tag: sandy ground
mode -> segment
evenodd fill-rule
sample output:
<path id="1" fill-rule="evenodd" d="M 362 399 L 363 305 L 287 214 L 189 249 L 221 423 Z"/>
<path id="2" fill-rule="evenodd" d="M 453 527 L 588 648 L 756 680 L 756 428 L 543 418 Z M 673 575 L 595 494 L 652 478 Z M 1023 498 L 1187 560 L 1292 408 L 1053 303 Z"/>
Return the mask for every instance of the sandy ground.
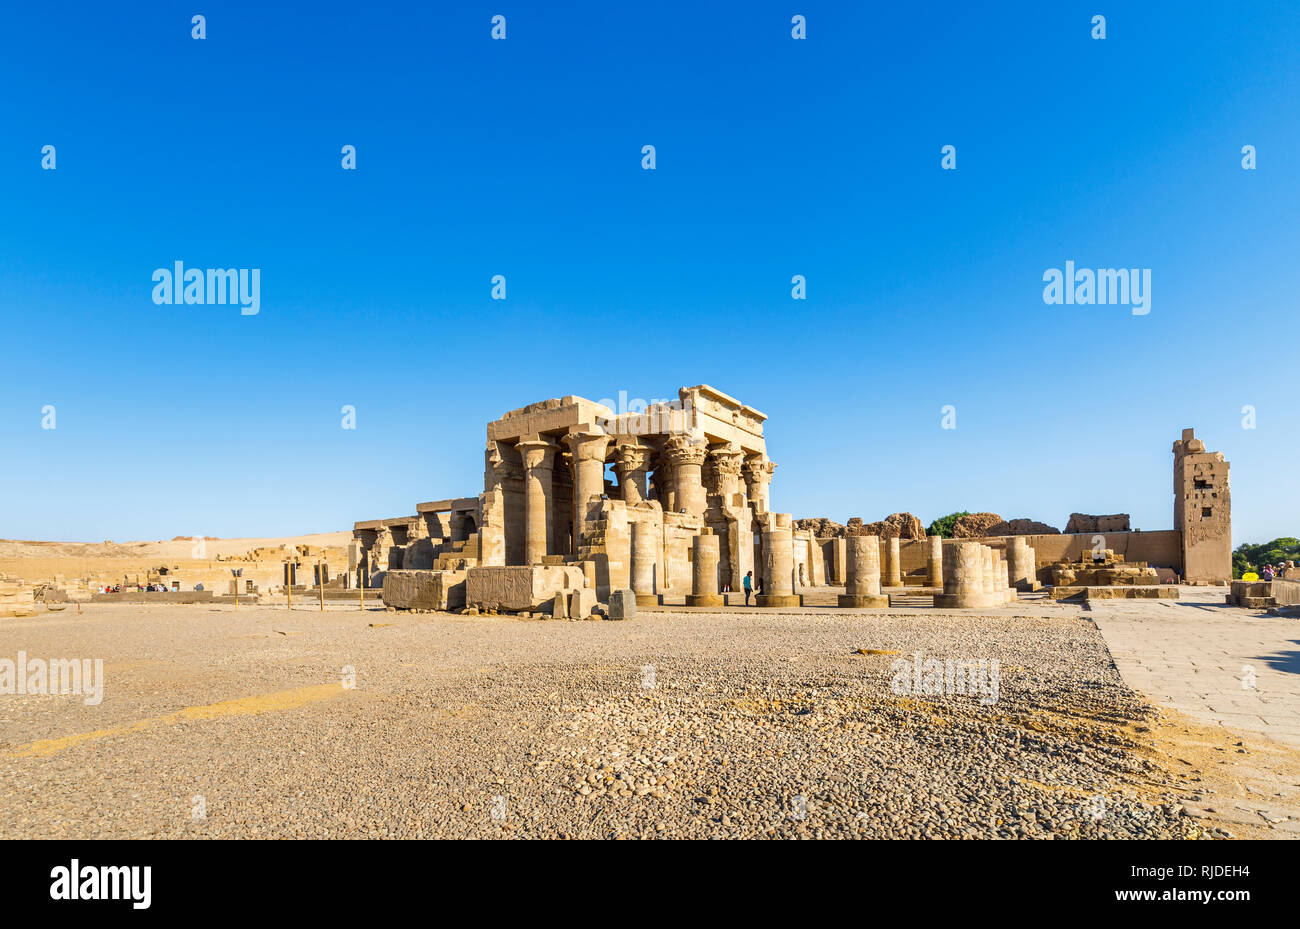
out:
<path id="1" fill-rule="evenodd" d="M 1300 755 L 1293 749 L 1161 711 L 1123 682 L 1097 628 L 1082 609 L 1045 604 L 972 617 L 924 610 L 866 614 L 821 610 L 766 615 L 646 611 L 630 622 L 565 622 L 356 610 L 103 605 L 96 604 L 0 623 L 0 657 L 103 658 L 106 688 L 98 706 L 77 695 L 0 697 L 0 837 L 655 837 L 1165 837 L 1292 836 L 1300 822 Z M 983 693 L 907 693 L 894 662 L 915 660 L 999 660 L 996 702 Z M 1263 820 L 1256 809 L 1265 793 L 1276 823 Z"/>

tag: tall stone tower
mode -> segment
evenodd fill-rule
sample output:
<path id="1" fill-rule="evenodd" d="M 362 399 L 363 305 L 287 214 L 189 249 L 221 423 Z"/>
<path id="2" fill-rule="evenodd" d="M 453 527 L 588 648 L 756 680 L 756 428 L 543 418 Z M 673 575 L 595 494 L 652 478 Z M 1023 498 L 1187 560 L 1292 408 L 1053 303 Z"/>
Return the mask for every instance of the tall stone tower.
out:
<path id="1" fill-rule="evenodd" d="M 1181 440 L 1173 442 L 1174 466 L 1174 528 L 1181 533 L 1182 572 L 1185 583 L 1202 584 L 1226 581 L 1231 578 L 1231 522 L 1229 464 L 1220 452 L 1206 452 L 1204 442 L 1194 437 L 1194 429 L 1183 429 Z"/>

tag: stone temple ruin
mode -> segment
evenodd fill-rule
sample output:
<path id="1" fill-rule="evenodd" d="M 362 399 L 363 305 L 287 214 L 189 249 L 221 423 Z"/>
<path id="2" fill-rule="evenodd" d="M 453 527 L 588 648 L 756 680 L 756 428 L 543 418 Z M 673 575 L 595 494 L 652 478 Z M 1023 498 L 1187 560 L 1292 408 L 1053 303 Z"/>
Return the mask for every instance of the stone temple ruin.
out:
<path id="1" fill-rule="evenodd" d="M 483 493 L 478 496 L 418 505 L 416 516 L 356 523 L 349 566 L 370 586 L 392 587 L 393 598 L 447 609 L 466 605 L 483 609 L 534 611 L 556 608 L 556 596 L 589 589 L 597 602 L 606 603 L 614 590 L 631 590 L 641 605 L 681 596 L 698 605 L 721 604 L 727 591 L 740 591 L 745 574 L 768 578 L 762 601 L 769 605 L 797 605 L 793 582 L 825 584 L 823 552 L 810 532 L 799 533 L 799 560 L 790 516 L 769 511 L 770 482 L 776 466 L 768 457 L 763 431 L 766 415 L 705 384 L 679 390 L 677 400 L 652 403 L 632 412 L 621 412 L 574 395 L 517 409 L 488 424 Z"/>
<path id="2" fill-rule="evenodd" d="M 512 411 L 487 425 L 483 493 L 417 505 L 415 516 L 357 522 L 349 552 L 349 583 L 382 588 L 384 603 L 397 608 L 530 613 L 582 619 L 599 610 L 617 619 L 642 605 L 743 606 L 742 579 L 752 571 L 758 607 L 833 606 L 856 608 L 888 606 L 891 596 L 930 596 L 939 607 L 971 608 L 998 605 L 1070 575 L 1079 594 L 1114 583 L 1136 597 L 1160 579 L 1150 564 L 1191 582 L 1222 583 L 1230 577 L 1230 534 L 1227 463 L 1187 431 L 1175 446 L 1175 530 L 1159 532 L 1117 531 L 1100 534 L 1030 534 L 972 539 L 903 539 L 861 535 L 826 538 L 794 526 L 789 514 L 771 511 L 771 482 L 776 466 L 767 455 L 763 413 L 705 384 L 681 389 L 674 401 L 656 401 L 626 413 L 576 396 L 547 400 Z M 1084 553 L 1097 550 L 1102 538 L 1101 561 Z"/>

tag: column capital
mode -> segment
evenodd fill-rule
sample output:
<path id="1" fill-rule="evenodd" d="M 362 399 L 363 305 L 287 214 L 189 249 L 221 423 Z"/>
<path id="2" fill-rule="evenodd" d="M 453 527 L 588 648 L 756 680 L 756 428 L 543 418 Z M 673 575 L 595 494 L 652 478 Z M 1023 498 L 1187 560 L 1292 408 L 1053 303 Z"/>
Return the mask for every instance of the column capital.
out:
<path id="1" fill-rule="evenodd" d="M 763 456 L 750 456 L 745 459 L 743 467 L 747 477 L 753 480 L 770 480 L 778 464 Z"/>
<path id="2" fill-rule="evenodd" d="M 720 473 L 732 477 L 739 477 L 742 471 L 743 453 L 739 447 L 733 443 L 727 445 L 709 449 L 708 454 L 713 467 Z"/>
<path id="3" fill-rule="evenodd" d="M 665 444 L 663 453 L 671 465 L 675 467 L 695 465 L 703 465 L 707 454 L 707 447 L 702 443 L 693 443 L 686 437 L 679 435 L 674 435 Z"/>
<path id="4" fill-rule="evenodd" d="M 558 447 L 553 441 L 536 436 L 519 440 L 516 446 L 520 452 L 523 460 L 524 468 L 528 470 L 549 469 L 553 467 L 554 457 Z"/>
<path id="5" fill-rule="evenodd" d="M 520 480 L 523 476 L 523 470 L 521 466 L 504 457 L 494 443 L 485 451 L 485 486 L 488 490 L 506 480 Z"/>
<path id="6" fill-rule="evenodd" d="M 620 444 L 614 448 L 614 458 L 616 470 L 630 472 L 644 469 L 648 467 L 654 450 L 647 446 L 632 444 Z"/>
<path id="7" fill-rule="evenodd" d="M 573 457 L 575 462 L 599 460 L 603 464 L 607 456 L 609 447 L 614 438 L 603 431 L 578 429 L 570 432 L 562 437 L 562 441 Z"/>
<path id="8" fill-rule="evenodd" d="M 645 475 L 648 469 L 653 450 L 647 446 L 627 443 L 617 446 L 614 451 L 614 468 L 618 477 L 624 500 L 629 503 L 641 503 L 645 498 Z"/>

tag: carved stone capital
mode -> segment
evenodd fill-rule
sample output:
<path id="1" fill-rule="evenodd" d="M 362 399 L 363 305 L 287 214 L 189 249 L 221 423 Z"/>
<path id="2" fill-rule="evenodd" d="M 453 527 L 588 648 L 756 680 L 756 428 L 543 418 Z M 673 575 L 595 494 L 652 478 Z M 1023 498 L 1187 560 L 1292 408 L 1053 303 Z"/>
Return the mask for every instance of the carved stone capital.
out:
<path id="1" fill-rule="evenodd" d="M 739 477 L 742 469 L 743 453 L 736 445 L 729 445 L 709 450 L 710 465 L 720 476 L 731 477 Z"/>
<path id="2" fill-rule="evenodd" d="M 626 444 L 618 446 L 615 450 L 615 470 L 619 473 L 641 471 L 648 469 L 651 460 L 652 450 L 644 446 Z"/>
<path id="3" fill-rule="evenodd" d="M 554 456 L 559 447 L 548 439 L 533 438 L 519 441 L 517 447 L 521 454 L 524 468 L 527 472 L 552 470 L 554 463 Z"/>
<path id="4" fill-rule="evenodd" d="M 703 443 L 695 444 L 681 436 L 672 436 L 665 445 L 663 454 L 674 468 L 685 466 L 699 466 L 704 463 L 707 453 L 707 448 Z"/>
<path id="5" fill-rule="evenodd" d="M 569 433 L 561 439 L 572 456 L 575 462 L 598 461 L 604 464 L 613 437 L 603 432 L 592 432 L 582 431 Z"/>
<path id="6" fill-rule="evenodd" d="M 745 460 L 743 468 L 746 481 L 765 483 L 769 482 L 777 465 L 769 459 L 757 457 L 750 457 Z"/>

